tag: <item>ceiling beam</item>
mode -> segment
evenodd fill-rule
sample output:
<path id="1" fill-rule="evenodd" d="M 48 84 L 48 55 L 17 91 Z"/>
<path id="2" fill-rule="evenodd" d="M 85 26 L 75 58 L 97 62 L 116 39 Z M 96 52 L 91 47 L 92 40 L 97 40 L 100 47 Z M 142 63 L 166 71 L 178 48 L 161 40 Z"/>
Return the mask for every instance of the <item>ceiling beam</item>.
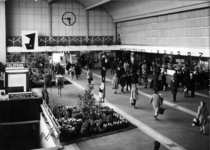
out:
<path id="1" fill-rule="evenodd" d="M 113 0 L 101 0 L 101 1 L 87 7 L 84 9 L 87 10 L 92 9 L 99 6 L 109 2 Z"/>
<path id="2" fill-rule="evenodd" d="M 47 3 L 52 3 L 56 1 L 57 0 L 46 0 L 49 2 Z"/>

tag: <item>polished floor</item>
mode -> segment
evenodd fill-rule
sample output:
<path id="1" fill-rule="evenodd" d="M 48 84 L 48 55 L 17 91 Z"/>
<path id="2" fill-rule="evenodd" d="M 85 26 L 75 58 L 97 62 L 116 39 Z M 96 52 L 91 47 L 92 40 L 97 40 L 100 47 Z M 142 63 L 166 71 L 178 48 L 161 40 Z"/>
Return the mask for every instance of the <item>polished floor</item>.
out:
<path id="1" fill-rule="evenodd" d="M 178 93 L 176 103 L 172 102 L 171 90 L 160 92 L 164 98 L 164 106 L 166 110 L 164 115 L 160 115 L 158 122 L 154 118 L 154 112 L 152 107 L 149 103 L 149 99 L 153 92 L 150 88 L 145 89 L 143 84 L 138 86 L 139 94 L 139 99 L 137 102 L 137 109 L 132 108 L 129 103 L 130 92 L 122 93 L 118 89 L 118 94 L 115 94 L 111 88 L 111 81 L 113 76 L 107 70 L 106 83 L 106 101 L 105 105 L 113 108 L 124 117 L 137 126 L 138 128 L 119 133 L 106 136 L 65 146 L 65 149 L 70 150 L 109 150 L 117 150 L 121 149 L 126 150 L 152 150 L 154 141 L 157 140 L 162 144 L 160 150 L 170 149 L 183 150 L 209 150 L 209 128 L 206 129 L 206 135 L 199 134 L 199 127 L 191 127 L 192 120 L 195 116 L 199 104 L 201 100 L 205 101 L 209 109 L 209 104 L 208 91 L 206 90 L 196 91 L 197 95 L 192 98 L 185 98 L 181 89 Z M 77 81 L 75 78 L 71 80 L 72 84 L 66 85 L 62 90 L 62 96 L 60 97 L 57 93 L 57 88 L 53 88 L 48 92 L 52 93 L 52 101 L 54 105 L 60 104 L 67 105 L 76 105 L 78 100 L 77 93 L 82 93 L 82 91 L 87 85 L 86 73 L 85 69 Z M 94 76 L 92 84 L 94 85 L 94 93 L 97 100 L 98 97 L 98 88 L 101 82 L 100 74 L 100 70 L 93 70 Z M 69 76 L 65 76 L 66 79 L 70 80 Z M 171 77 L 169 75 L 167 79 L 168 81 Z M 209 127 L 209 123 L 208 125 L 205 127 Z"/>

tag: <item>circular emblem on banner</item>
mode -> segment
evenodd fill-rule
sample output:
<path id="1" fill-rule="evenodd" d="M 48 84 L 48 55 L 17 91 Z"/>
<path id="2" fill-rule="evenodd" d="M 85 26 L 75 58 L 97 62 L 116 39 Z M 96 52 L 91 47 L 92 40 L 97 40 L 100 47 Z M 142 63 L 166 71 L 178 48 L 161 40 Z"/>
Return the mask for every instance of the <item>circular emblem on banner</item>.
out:
<path id="1" fill-rule="evenodd" d="M 62 16 L 62 21 L 64 24 L 68 26 L 72 26 L 76 21 L 76 17 L 74 13 L 70 12 L 65 12 Z"/>

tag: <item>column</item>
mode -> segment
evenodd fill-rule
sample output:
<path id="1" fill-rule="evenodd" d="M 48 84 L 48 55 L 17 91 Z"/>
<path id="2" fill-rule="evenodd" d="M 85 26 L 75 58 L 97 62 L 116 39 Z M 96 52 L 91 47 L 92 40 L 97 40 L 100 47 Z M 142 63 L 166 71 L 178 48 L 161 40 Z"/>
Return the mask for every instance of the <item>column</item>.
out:
<path id="1" fill-rule="evenodd" d="M 49 23 L 49 37 L 52 37 L 52 4 L 50 3 L 48 3 L 48 9 Z"/>
<path id="2" fill-rule="evenodd" d="M 86 43 L 88 43 L 89 31 L 89 12 L 90 11 L 86 10 Z"/>
<path id="3" fill-rule="evenodd" d="M 114 22 L 114 42 L 113 40 L 114 44 L 116 43 L 117 33 L 117 24 L 118 23 Z"/>
<path id="4" fill-rule="evenodd" d="M 0 1 L 0 34 L 1 32 L 0 37 L 0 54 L 1 52 L 0 58 L 0 62 L 5 63 L 6 63 L 6 18 L 5 7 L 5 3 L 4 1 Z"/>

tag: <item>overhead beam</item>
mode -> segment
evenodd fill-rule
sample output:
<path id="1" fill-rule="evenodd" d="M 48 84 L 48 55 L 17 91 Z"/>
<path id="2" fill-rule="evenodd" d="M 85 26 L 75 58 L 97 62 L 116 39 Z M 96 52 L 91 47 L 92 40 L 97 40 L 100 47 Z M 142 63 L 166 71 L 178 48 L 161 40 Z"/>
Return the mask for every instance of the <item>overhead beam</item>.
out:
<path id="1" fill-rule="evenodd" d="M 48 0 L 48 3 L 52 3 L 56 1 L 57 0 Z"/>
<path id="2" fill-rule="evenodd" d="M 85 10 L 89 10 L 104 4 L 109 2 L 113 0 L 101 0 L 101 1 L 89 6 L 85 8 Z"/>

